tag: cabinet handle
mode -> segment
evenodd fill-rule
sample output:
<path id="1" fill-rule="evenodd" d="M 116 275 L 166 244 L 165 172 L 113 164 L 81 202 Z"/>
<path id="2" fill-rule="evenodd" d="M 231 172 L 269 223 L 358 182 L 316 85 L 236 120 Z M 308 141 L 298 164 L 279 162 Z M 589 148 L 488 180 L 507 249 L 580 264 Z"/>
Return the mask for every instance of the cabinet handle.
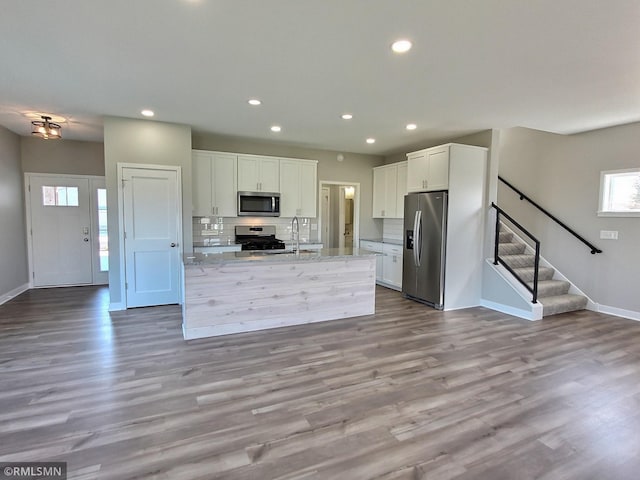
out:
<path id="1" fill-rule="evenodd" d="M 215 215 L 215 207 L 212 206 L 212 210 L 211 208 L 212 212 L 212 215 Z"/>

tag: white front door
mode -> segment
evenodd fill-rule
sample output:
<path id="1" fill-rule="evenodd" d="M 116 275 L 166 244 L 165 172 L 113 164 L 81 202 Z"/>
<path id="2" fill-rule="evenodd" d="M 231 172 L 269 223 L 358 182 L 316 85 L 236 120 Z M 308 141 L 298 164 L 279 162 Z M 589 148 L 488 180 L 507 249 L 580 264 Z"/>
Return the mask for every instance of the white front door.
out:
<path id="1" fill-rule="evenodd" d="M 146 306 L 179 303 L 180 290 L 179 286 L 181 225 L 180 220 L 181 203 L 179 193 L 179 171 L 175 169 L 122 167 L 121 177 L 123 184 L 123 219 L 124 227 L 126 304 L 127 308 Z"/>
<path id="2" fill-rule="evenodd" d="M 29 192 L 29 215 L 31 239 L 32 277 L 34 287 L 92 284 L 92 253 L 91 214 L 88 178 L 69 176 L 38 175 L 26 174 Z"/>

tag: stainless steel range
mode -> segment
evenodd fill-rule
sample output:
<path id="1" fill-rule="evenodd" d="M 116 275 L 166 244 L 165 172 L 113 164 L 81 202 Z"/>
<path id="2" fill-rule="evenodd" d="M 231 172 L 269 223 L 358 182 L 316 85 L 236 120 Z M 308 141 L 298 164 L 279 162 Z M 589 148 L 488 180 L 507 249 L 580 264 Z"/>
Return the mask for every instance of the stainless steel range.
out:
<path id="1" fill-rule="evenodd" d="M 272 225 L 251 226 L 239 225 L 235 227 L 235 238 L 236 244 L 241 244 L 241 250 L 285 250 L 285 243 L 275 237 L 276 231 L 276 227 Z"/>

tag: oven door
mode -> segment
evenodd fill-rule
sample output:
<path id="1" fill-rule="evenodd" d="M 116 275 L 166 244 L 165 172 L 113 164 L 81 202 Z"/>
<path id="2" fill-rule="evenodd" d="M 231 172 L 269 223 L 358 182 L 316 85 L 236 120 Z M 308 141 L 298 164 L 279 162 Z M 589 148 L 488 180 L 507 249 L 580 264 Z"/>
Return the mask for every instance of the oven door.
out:
<path id="1" fill-rule="evenodd" d="M 275 217 L 280 216 L 280 193 L 252 192 L 238 192 L 238 216 L 264 216 Z"/>

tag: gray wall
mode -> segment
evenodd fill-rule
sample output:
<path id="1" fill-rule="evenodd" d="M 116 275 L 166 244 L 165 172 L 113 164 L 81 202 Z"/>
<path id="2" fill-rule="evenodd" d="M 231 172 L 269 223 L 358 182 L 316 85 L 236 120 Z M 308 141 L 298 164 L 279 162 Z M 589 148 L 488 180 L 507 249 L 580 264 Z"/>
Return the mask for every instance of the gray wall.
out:
<path id="1" fill-rule="evenodd" d="M 120 238 L 118 219 L 120 214 L 118 207 L 117 163 L 153 164 L 181 167 L 183 204 L 183 236 L 182 243 L 186 251 L 192 248 L 192 225 L 190 220 L 192 208 L 191 194 L 191 131 L 190 126 L 116 117 L 104 117 L 104 145 L 106 181 L 108 196 L 108 219 L 110 243 L 109 252 L 110 272 L 109 276 L 110 298 L 112 304 L 121 304 L 126 300 L 121 297 L 120 288 L 124 278 L 120 269 L 120 258 L 121 254 L 118 242 Z"/>
<path id="2" fill-rule="evenodd" d="M 338 151 L 311 149 L 288 145 L 256 141 L 245 139 L 208 134 L 194 133 L 192 141 L 194 149 L 198 149 L 285 157 L 318 160 L 318 181 L 331 181 L 360 184 L 360 237 L 382 237 L 382 221 L 372 220 L 373 167 L 383 164 L 384 160 L 382 156 L 343 153 L 345 159 L 341 162 L 337 161 Z"/>
<path id="3" fill-rule="evenodd" d="M 21 156 L 22 168 L 24 172 L 104 176 L 105 172 L 104 159 L 104 143 L 67 140 L 45 140 L 33 137 L 21 137 Z"/>
<path id="4" fill-rule="evenodd" d="M 588 240 L 601 248 L 604 253 L 591 256 L 589 249 L 561 228 L 528 205 L 509 189 L 499 183 L 498 200 L 500 205 L 523 223 L 542 243 L 542 254 L 564 274 L 597 303 L 607 306 L 640 313 L 640 297 L 637 292 L 640 281 L 640 218 L 597 217 L 600 171 L 640 167 L 640 123 L 628 125 L 566 136 L 520 128 L 500 130 L 499 174 L 519 188 L 570 226 Z M 618 230 L 619 240 L 599 240 L 599 230 Z"/>
<path id="5" fill-rule="evenodd" d="M 0 125 L 0 246 L 0 297 L 28 283 L 28 275 L 27 244 L 25 224 L 24 184 L 20 158 L 20 137 Z"/>

